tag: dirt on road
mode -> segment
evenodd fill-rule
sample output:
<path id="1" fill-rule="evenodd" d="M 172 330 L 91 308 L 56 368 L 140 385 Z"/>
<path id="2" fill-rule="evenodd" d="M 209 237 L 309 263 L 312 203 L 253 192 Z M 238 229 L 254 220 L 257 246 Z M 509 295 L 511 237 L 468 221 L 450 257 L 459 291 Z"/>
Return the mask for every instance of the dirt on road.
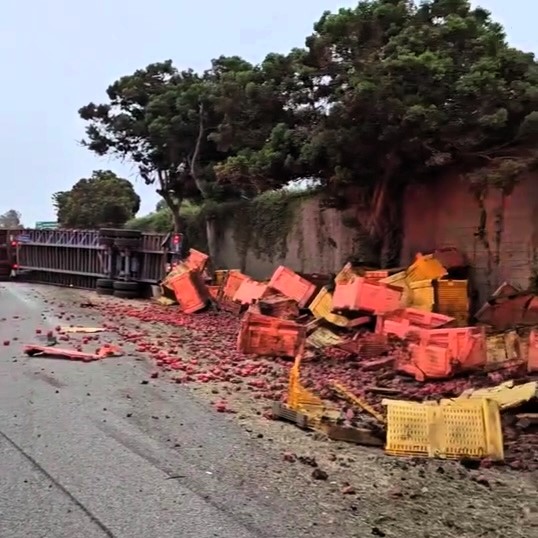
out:
<path id="1" fill-rule="evenodd" d="M 313 531 L 320 525 L 327 525 L 331 535 L 343 537 L 367 536 L 451 538 L 538 537 L 538 473 L 534 471 L 515 471 L 505 467 L 472 469 L 458 462 L 388 457 L 380 450 L 334 442 L 317 433 L 308 433 L 269 418 L 270 399 L 285 393 L 290 363 L 239 357 L 235 351 L 235 321 L 231 316 L 219 313 L 192 315 L 188 320 L 173 307 L 166 309 L 141 302 L 98 297 L 91 292 L 41 287 L 33 287 L 34 293 L 46 306 L 42 316 L 58 319 L 58 328 L 63 325 L 103 326 L 108 331 L 91 335 L 79 334 L 61 335 L 61 346 L 75 346 L 85 350 L 94 349 L 104 343 L 119 344 L 134 361 L 147 363 L 146 374 L 140 381 L 140 385 L 166 384 L 179 390 L 187 389 L 214 414 L 220 413 L 219 418 L 243 429 L 253 443 L 274 459 L 274 468 L 259 468 L 256 480 L 260 488 L 302 506 Z M 225 462 L 226 474 L 238 482 L 245 480 L 245 468 L 253 463 L 231 458 Z M 20 345 L 28 342 L 11 342 L 11 352 L 21 357 Z M 72 368 L 82 370 L 92 368 L 92 364 L 72 363 Z M 165 359 L 171 356 L 179 359 L 173 369 Z"/>

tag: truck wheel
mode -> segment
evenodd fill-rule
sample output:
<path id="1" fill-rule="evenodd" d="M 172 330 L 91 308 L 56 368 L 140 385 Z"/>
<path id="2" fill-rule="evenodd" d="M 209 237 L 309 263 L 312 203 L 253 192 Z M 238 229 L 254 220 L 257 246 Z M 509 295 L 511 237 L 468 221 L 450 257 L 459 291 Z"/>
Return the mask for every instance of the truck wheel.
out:
<path id="1" fill-rule="evenodd" d="M 102 287 L 104 288 L 96 288 L 96 293 L 99 295 L 106 296 L 110 296 L 114 294 L 114 290 L 111 288 L 106 288 Z"/>
<path id="2" fill-rule="evenodd" d="M 9 262 L 7 263 L 0 263 L 0 280 L 7 280 L 10 278 L 11 274 L 11 266 Z"/>
<path id="3" fill-rule="evenodd" d="M 115 297 L 127 299 L 134 299 L 139 298 L 140 295 L 138 291 L 115 290 L 114 290 L 113 294 L 114 294 Z"/>
<path id="4" fill-rule="evenodd" d="M 126 281 L 115 281 L 114 280 L 113 285 L 114 290 L 118 291 L 122 291 L 133 292 L 139 293 L 140 289 L 140 286 L 138 282 Z"/>
<path id="5" fill-rule="evenodd" d="M 96 288 L 105 288 L 112 289 L 114 286 L 114 280 L 106 278 L 98 278 L 96 282 Z"/>

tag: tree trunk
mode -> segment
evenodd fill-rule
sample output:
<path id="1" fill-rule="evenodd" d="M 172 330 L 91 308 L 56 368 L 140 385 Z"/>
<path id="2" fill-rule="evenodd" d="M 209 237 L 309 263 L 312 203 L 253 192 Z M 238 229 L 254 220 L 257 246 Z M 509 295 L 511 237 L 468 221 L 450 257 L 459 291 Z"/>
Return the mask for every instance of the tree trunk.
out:
<path id="1" fill-rule="evenodd" d="M 385 204 L 385 209 L 382 214 L 383 221 L 385 225 L 381 230 L 380 243 L 380 264 L 382 268 L 388 268 L 400 266 L 400 262 L 403 232 L 403 189 L 398 189 L 395 193 L 394 201 L 388 200 Z"/>
<path id="2" fill-rule="evenodd" d="M 173 197 L 166 191 L 162 191 L 158 193 L 163 197 L 166 204 L 170 210 L 172 215 L 173 227 L 173 233 L 180 233 L 182 226 L 180 215 L 180 209 L 182 200 L 178 200 Z"/>
<path id="3" fill-rule="evenodd" d="M 217 220 L 210 218 L 206 218 L 206 232 L 208 251 L 213 268 L 216 269 L 218 268 L 218 262 L 217 260 L 219 248 L 218 239 Z"/>
<path id="4" fill-rule="evenodd" d="M 195 147 L 190 162 L 190 170 L 191 176 L 197 188 L 205 201 L 207 198 L 207 184 L 205 180 L 199 176 L 197 167 L 205 130 L 204 123 L 204 105 L 200 102 L 199 109 L 199 129 Z M 216 223 L 214 219 L 208 218 L 206 221 L 206 240 L 208 248 L 208 254 L 215 269 L 217 263 L 216 259 L 218 251 L 218 245 Z"/>
<path id="5" fill-rule="evenodd" d="M 197 166 L 203 140 L 203 136 L 205 131 L 203 113 L 204 115 L 204 106 L 202 102 L 199 106 L 199 130 L 194 150 L 191 158 L 190 159 L 190 170 L 191 176 L 197 188 L 205 200 L 207 196 L 206 182 L 198 175 Z"/>
<path id="6" fill-rule="evenodd" d="M 180 233 L 182 227 L 180 217 L 179 207 L 175 207 L 171 208 L 172 213 L 173 225 L 173 232 L 176 233 Z"/>
<path id="7" fill-rule="evenodd" d="M 366 227 L 370 235 L 380 246 L 380 255 L 379 264 L 384 268 L 397 266 L 399 262 L 402 236 L 402 208 L 404 191 L 399 181 L 395 185 L 393 180 L 397 174 L 400 166 L 400 158 L 395 154 L 388 154 L 385 169 L 381 180 L 375 187 L 372 200 L 372 207 Z"/>
<path id="8" fill-rule="evenodd" d="M 170 189 L 170 174 L 166 171 L 160 170 L 157 172 L 159 184 L 159 188 L 157 192 L 163 199 L 170 210 L 172 215 L 173 225 L 173 231 L 177 233 L 181 232 L 182 227 L 180 217 L 180 210 L 183 199 L 173 195 Z"/>

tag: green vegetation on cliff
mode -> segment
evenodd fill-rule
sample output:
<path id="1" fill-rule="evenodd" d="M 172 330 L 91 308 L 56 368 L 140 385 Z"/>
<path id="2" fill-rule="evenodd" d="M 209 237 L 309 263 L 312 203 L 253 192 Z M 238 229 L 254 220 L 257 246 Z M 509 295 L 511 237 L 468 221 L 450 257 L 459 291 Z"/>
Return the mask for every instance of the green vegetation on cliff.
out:
<path id="1" fill-rule="evenodd" d="M 207 251 L 206 222 L 212 221 L 219 240 L 223 240 L 222 233 L 230 232 L 241 258 L 245 257 L 249 250 L 258 256 L 273 259 L 285 257 L 287 249 L 287 239 L 296 220 L 300 215 L 301 202 L 315 195 L 315 190 L 293 191 L 282 190 L 267 192 L 250 200 L 240 200 L 218 203 L 210 201 L 200 205 L 187 205 L 182 213 L 182 227 L 190 246 Z M 125 225 L 129 228 L 157 232 L 169 232 L 173 225 L 172 216 L 168 208 L 161 208 L 149 215 L 131 220 Z"/>

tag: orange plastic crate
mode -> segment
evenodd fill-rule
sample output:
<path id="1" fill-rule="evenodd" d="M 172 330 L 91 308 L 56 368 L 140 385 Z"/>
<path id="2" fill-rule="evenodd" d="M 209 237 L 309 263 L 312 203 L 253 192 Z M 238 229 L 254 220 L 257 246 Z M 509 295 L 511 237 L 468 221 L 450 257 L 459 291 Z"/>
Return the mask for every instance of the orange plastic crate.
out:
<path id="1" fill-rule="evenodd" d="M 458 357 L 458 370 L 470 370 L 483 368 L 487 363 L 487 348 L 485 335 L 483 332 L 478 334 L 473 334 L 467 347 Z"/>
<path id="2" fill-rule="evenodd" d="M 406 308 L 401 315 L 406 319 L 408 319 L 411 323 L 424 328 L 428 328 L 432 329 L 440 327 L 454 321 L 454 318 L 441 314 L 434 313 L 414 308 Z"/>
<path id="3" fill-rule="evenodd" d="M 480 329 L 469 327 L 464 328 L 450 328 L 428 329 L 423 331 L 422 333 L 429 343 L 436 345 L 440 345 L 450 347 L 455 356 L 460 355 L 470 344 L 473 334 L 480 334 Z"/>
<path id="4" fill-rule="evenodd" d="M 167 285 L 172 289 L 180 306 L 185 313 L 192 313 L 201 310 L 207 305 L 209 298 L 209 293 L 199 273 L 193 270 L 174 276 Z"/>
<path id="5" fill-rule="evenodd" d="M 411 346 L 412 358 L 412 363 L 421 373 L 416 378 L 421 381 L 425 379 L 441 379 L 450 377 L 454 372 L 454 359 L 449 348 L 442 346 L 429 345 L 422 343 L 420 344 Z"/>
<path id="6" fill-rule="evenodd" d="M 340 283 L 336 285 L 333 297 L 333 310 L 348 310 L 357 311 L 362 310 L 381 314 L 399 309 L 402 295 L 402 289 L 389 285 L 370 282 L 363 278 L 356 276 L 348 281 Z"/>
<path id="7" fill-rule="evenodd" d="M 207 286 L 207 287 L 209 294 L 213 300 L 217 301 L 220 299 L 220 295 L 222 288 L 220 285 L 209 285 L 211 286 Z"/>
<path id="8" fill-rule="evenodd" d="M 200 272 L 204 270 L 208 260 L 209 256 L 206 254 L 194 249 L 190 249 L 189 254 L 187 258 L 184 263 L 189 269 L 196 270 Z"/>
<path id="9" fill-rule="evenodd" d="M 268 288 L 267 284 L 259 282 L 249 278 L 243 280 L 233 297 L 233 301 L 243 304 L 251 304 L 259 300 L 267 292 Z"/>
<path id="10" fill-rule="evenodd" d="M 469 334 L 462 336 L 454 333 L 448 338 L 432 340 L 429 334 L 433 331 L 422 330 L 420 334 L 420 343 L 410 345 L 411 357 L 398 365 L 398 369 L 414 376 L 419 382 L 428 379 L 441 379 L 448 378 L 459 372 L 484 367 L 487 359 L 485 334 L 481 332 Z"/>
<path id="11" fill-rule="evenodd" d="M 377 282 L 381 280 L 382 279 L 388 278 L 390 274 L 390 271 L 386 270 L 366 270 L 364 273 L 364 278 L 369 281 L 372 282 Z"/>
<path id="12" fill-rule="evenodd" d="M 386 335 L 392 334 L 401 339 L 404 339 L 411 335 L 419 335 L 424 329 L 412 324 L 409 320 L 402 320 L 384 319 L 380 316 L 377 323 L 376 332 Z"/>
<path id="13" fill-rule="evenodd" d="M 269 287 L 273 288 L 287 297 L 295 300 L 301 308 L 305 308 L 313 296 L 316 290 L 316 285 L 310 282 L 285 266 L 280 266 L 275 271 L 269 283 Z"/>
<path id="14" fill-rule="evenodd" d="M 295 357 L 303 347 L 306 336 L 306 329 L 304 326 L 292 321 L 279 319 L 250 312 L 247 312 L 243 317 L 237 343 L 238 350 L 243 353 L 270 356 Z"/>
<path id="15" fill-rule="evenodd" d="M 223 289 L 222 296 L 224 300 L 232 301 L 235 294 L 241 285 L 244 280 L 248 279 L 248 277 L 242 273 L 238 271 L 234 271 L 229 273 L 226 279 Z"/>

